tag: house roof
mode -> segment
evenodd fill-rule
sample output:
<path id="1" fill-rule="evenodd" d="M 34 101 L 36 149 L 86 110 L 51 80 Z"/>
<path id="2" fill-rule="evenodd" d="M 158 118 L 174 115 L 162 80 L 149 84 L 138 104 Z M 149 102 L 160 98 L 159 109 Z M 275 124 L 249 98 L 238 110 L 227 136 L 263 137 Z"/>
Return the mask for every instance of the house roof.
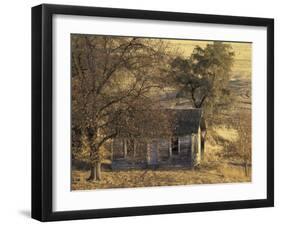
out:
<path id="1" fill-rule="evenodd" d="M 173 117 L 171 117 L 172 121 L 172 126 L 174 130 L 173 133 L 178 136 L 186 135 L 199 132 L 198 131 L 198 129 L 201 123 L 202 114 L 202 110 L 200 109 L 170 109 L 166 111 L 168 112 L 167 113 Z"/>

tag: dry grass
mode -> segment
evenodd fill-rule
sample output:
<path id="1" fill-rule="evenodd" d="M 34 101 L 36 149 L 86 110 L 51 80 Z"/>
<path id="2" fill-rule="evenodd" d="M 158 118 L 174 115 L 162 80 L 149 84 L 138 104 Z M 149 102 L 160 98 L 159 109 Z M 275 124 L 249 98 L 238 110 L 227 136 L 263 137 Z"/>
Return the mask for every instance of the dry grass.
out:
<path id="1" fill-rule="evenodd" d="M 138 170 L 116 171 L 108 171 L 102 173 L 102 180 L 97 182 L 89 182 L 86 180 L 89 175 L 89 171 L 76 171 L 78 170 L 72 172 L 72 190 L 84 190 L 108 188 L 142 187 L 163 186 L 198 184 L 230 183 L 241 182 L 251 182 L 251 176 L 246 177 L 242 168 L 235 166 L 231 167 L 227 165 L 222 164 L 220 168 L 216 167 L 206 168 L 203 166 L 195 170 L 184 169 L 162 170 Z"/>
<path id="2" fill-rule="evenodd" d="M 217 127 L 213 127 L 213 131 L 215 132 L 217 136 L 226 141 L 231 142 L 235 142 L 238 138 L 238 134 L 237 130 L 236 130 L 232 128 L 228 128 L 224 126 L 219 126 Z"/>
<path id="3" fill-rule="evenodd" d="M 89 190 L 93 189 L 116 188 L 141 187 L 164 186 L 199 184 L 233 183 L 244 182 L 251 182 L 251 172 L 249 176 L 245 176 L 244 168 L 238 165 L 233 165 L 227 162 L 227 159 L 222 159 L 221 154 L 225 148 L 225 142 L 230 142 L 237 139 L 237 135 L 236 130 L 221 126 L 213 128 L 209 133 L 211 136 L 208 137 L 206 146 L 206 150 L 208 150 L 205 154 L 204 161 L 201 162 L 200 166 L 193 170 L 187 169 L 169 169 L 147 170 L 134 170 L 108 171 L 102 172 L 102 181 L 92 182 L 87 181 L 90 171 L 72 170 L 72 190 Z"/>

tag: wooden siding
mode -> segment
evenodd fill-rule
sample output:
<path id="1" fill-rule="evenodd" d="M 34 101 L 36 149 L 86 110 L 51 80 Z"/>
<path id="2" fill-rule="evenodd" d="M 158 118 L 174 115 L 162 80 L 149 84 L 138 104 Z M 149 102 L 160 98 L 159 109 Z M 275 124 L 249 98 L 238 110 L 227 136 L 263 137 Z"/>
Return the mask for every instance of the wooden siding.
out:
<path id="1" fill-rule="evenodd" d="M 191 136 L 186 136 L 182 137 L 179 137 L 180 154 L 181 159 L 187 160 L 185 161 L 190 164 L 191 160 Z"/>
<path id="2" fill-rule="evenodd" d="M 158 147 L 159 159 L 162 161 L 168 160 L 170 156 L 170 140 L 168 139 L 159 139 L 158 142 Z"/>
<path id="3" fill-rule="evenodd" d="M 112 148 L 113 149 L 112 162 L 113 168 L 119 169 L 124 168 L 138 168 L 140 167 L 151 166 L 188 167 L 192 166 L 193 164 L 197 164 L 200 159 L 198 159 L 201 141 L 200 140 L 200 135 L 196 134 L 189 135 L 178 137 L 173 138 L 174 140 L 178 140 L 177 146 L 179 151 L 176 154 L 171 151 L 172 137 L 171 139 L 155 139 L 151 142 L 147 143 L 146 141 L 136 140 L 116 139 L 113 141 Z"/>
<path id="4" fill-rule="evenodd" d="M 113 145 L 112 150 L 113 148 L 112 158 L 115 159 L 120 159 L 124 158 L 123 142 L 123 140 L 121 139 L 114 139 L 113 142 L 112 147 Z"/>
<path id="5" fill-rule="evenodd" d="M 199 127 L 197 134 L 193 134 L 192 137 L 192 152 L 191 150 L 192 156 L 191 154 L 192 158 L 191 158 L 192 160 L 192 165 L 194 166 L 199 164 L 201 160 L 201 131 Z"/>

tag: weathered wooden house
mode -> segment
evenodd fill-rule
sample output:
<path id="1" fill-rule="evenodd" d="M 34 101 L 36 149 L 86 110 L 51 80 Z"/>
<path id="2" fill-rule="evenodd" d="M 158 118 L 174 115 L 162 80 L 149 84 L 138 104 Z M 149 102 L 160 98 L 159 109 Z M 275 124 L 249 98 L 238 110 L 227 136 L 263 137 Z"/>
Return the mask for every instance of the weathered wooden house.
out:
<path id="1" fill-rule="evenodd" d="M 113 170 L 116 169 L 152 168 L 165 167 L 189 167 L 191 168 L 200 163 L 200 161 L 204 153 L 204 138 L 206 130 L 204 122 L 202 119 L 202 109 L 191 109 L 179 110 L 174 109 L 165 111 L 168 114 L 172 114 L 173 118 L 172 122 L 173 126 L 172 136 L 168 138 L 146 139 L 134 139 L 118 138 L 114 139 L 111 146 L 112 160 L 111 166 Z"/>

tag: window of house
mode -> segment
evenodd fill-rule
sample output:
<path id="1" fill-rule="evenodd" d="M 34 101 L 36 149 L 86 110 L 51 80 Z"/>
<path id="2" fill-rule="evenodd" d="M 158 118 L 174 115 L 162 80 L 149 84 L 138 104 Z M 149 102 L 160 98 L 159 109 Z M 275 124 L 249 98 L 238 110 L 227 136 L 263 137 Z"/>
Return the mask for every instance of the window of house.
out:
<path id="1" fill-rule="evenodd" d="M 178 143 L 178 138 L 172 138 L 171 145 L 172 143 L 172 155 L 178 155 L 179 154 Z"/>

